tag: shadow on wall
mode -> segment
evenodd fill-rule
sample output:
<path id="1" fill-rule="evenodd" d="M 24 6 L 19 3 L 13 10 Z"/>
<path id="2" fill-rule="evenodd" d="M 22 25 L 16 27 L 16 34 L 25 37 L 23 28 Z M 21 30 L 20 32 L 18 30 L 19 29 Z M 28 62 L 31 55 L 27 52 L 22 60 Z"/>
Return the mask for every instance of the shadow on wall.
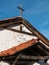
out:
<path id="1" fill-rule="evenodd" d="M 33 63 L 27 65 L 42 65 L 44 61 L 42 60 L 38 60 L 40 61 Z M 11 65 L 9 63 L 2 61 L 0 61 L 0 65 Z M 48 60 L 45 65 L 49 65 L 49 60 Z"/>

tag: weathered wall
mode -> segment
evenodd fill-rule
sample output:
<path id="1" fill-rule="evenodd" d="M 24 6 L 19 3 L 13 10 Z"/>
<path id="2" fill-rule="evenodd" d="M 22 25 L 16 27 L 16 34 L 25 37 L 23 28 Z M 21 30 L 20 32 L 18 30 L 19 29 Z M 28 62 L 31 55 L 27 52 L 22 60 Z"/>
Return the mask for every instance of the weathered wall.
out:
<path id="1" fill-rule="evenodd" d="M 2 51 L 10 48 L 14 46 L 16 46 L 22 43 L 32 39 L 35 38 L 37 37 L 35 37 L 30 35 L 26 35 L 21 33 L 15 32 L 9 30 L 3 29 L 5 30 L 0 30 L 0 51 Z M 27 30 L 23 25 L 23 31 L 26 31 L 32 33 L 28 30 Z M 19 26 L 14 26 L 16 27 L 11 27 L 14 29 L 19 29 Z"/>

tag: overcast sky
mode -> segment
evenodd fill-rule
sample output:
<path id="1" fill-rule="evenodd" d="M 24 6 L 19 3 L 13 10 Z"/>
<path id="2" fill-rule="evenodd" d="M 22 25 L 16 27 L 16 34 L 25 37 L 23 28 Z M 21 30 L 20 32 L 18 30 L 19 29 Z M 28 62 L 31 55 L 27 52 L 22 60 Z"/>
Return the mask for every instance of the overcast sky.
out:
<path id="1" fill-rule="evenodd" d="M 10 18 L 11 18 L 21 15 L 18 13 L 20 13 L 18 8 L 16 8 L 22 4 L 22 6 L 25 10 L 25 12 L 23 12 L 23 18 L 27 19 L 34 27 L 42 33 L 45 37 L 49 39 L 49 0 L 0 0 L 0 20 Z"/>

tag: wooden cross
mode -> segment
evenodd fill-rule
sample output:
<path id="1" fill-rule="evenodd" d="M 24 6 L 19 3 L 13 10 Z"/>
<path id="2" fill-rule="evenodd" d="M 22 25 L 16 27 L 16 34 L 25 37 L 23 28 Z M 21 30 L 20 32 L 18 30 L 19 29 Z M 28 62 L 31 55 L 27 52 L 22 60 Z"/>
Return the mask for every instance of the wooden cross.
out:
<path id="1" fill-rule="evenodd" d="M 23 6 L 20 6 L 16 8 L 20 9 L 20 15 L 22 18 L 22 11 L 26 11 L 21 7 Z"/>
<path id="2" fill-rule="evenodd" d="M 20 7 L 16 7 L 20 10 L 20 17 L 22 17 L 22 11 L 26 11 L 21 7 L 23 6 L 18 6 Z M 20 24 L 20 29 L 22 32 L 22 24 Z"/>

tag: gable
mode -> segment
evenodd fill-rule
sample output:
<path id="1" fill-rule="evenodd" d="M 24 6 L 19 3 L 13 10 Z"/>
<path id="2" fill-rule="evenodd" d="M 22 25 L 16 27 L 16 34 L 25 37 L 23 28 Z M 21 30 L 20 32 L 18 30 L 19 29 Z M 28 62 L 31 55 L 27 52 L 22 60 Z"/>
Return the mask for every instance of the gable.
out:
<path id="1" fill-rule="evenodd" d="M 6 28 L 2 30 L 0 30 L 0 51 L 2 51 L 6 50 L 15 46 L 17 46 L 24 42 L 34 39 L 37 39 L 37 37 L 32 35 L 28 35 L 30 34 L 26 35 L 28 34 L 19 33 L 15 31 L 10 30 L 10 28 L 14 30 L 20 30 L 20 26 L 18 25 L 19 26 L 14 25 L 16 26 L 8 26 L 7 30 Z M 31 33 L 23 24 L 22 27 L 22 31 L 26 32 Z"/>
<path id="2" fill-rule="evenodd" d="M 0 49 L 0 51 L 3 51 L 13 47 L 13 46 L 17 46 L 24 42 L 26 42 L 33 39 L 40 39 L 38 40 L 42 41 L 41 46 L 43 42 L 45 44 L 48 46 L 49 46 L 49 41 L 38 31 L 26 20 L 20 17 L 16 17 L 18 18 L 10 19 L 9 19 L 3 22 L 4 23 L 0 22 L 0 38 L 1 36 L 0 43 L 0 47 L 3 47 L 1 48 Z M 22 24 L 22 30 L 20 30 L 20 24 Z M 44 47 L 46 48 L 45 45 Z M 47 48 L 48 49 L 49 51 L 49 48 Z M 8 24 L 7 22 L 8 20 Z M 5 45 L 5 46 L 4 47 L 4 45 Z M 4 48 L 4 49 L 3 50 L 3 48 Z"/>

